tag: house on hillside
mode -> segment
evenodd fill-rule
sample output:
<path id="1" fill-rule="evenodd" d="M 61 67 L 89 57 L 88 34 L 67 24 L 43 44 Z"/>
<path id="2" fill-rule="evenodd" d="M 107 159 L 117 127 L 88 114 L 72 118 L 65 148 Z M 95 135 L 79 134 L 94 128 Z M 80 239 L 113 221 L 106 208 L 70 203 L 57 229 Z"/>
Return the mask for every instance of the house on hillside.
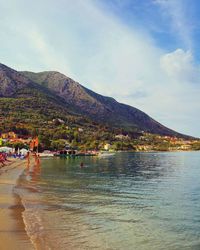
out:
<path id="1" fill-rule="evenodd" d="M 78 132 L 83 132 L 84 131 L 83 128 L 78 128 Z"/>
<path id="2" fill-rule="evenodd" d="M 115 136 L 116 139 L 123 140 L 127 140 L 131 138 L 127 135 L 119 134 Z"/>
<path id="3" fill-rule="evenodd" d="M 108 144 L 108 143 L 104 145 L 104 150 L 108 151 L 109 150 L 111 149 L 111 144 Z"/>
<path id="4" fill-rule="evenodd" d="M 14 132 L 10 132 L 6 133 L 2 133 L 1 135 L 2 139 L 17 139 L 18 137 L 16 133 Z"/>
<path id="5" fill-rule="evenodd" d="M 56 125 L 57 124 L 65 124 L 65 121 L 59 118 L 56 118 L 51 121 Z"/>

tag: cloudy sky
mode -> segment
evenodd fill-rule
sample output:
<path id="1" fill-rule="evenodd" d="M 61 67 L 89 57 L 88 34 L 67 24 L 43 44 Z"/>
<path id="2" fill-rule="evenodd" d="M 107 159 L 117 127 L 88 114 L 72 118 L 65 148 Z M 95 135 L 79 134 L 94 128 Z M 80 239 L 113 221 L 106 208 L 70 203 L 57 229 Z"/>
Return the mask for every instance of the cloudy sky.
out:
<path id="1" fill-rule="evenodd" d="M 0 62 L 19 70 L 41 71 L 46 70 L 57 70 L 78 81 L 83 85 L 101 94 L 114 97 L 119 101 L 132 105 L 142 110 L 160 122 L 169 127 L 180 132 L 200 137 L 200 50 L 199 46 L 200 24 L 199 12 L 200 8 L 200 1 L 196 0 L 36 0 L 32 1 L 22 0 L 0 0 L 0 8 L 1 12 L 0 19 Z"/>

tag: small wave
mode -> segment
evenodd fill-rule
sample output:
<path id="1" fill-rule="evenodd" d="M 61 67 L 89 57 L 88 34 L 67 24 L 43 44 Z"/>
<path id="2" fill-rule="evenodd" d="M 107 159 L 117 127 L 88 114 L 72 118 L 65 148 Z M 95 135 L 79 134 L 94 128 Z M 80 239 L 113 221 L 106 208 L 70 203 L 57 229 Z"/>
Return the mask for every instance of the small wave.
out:
<path id="1" fill-rule="evenodd" d="M 53 249 L 49 244 L 47 240 L 46 239 L 46 235 L 44 227 L 44 224 L 42 220 L 42 212 L 44 207 L 39 201 L 39 192 L 36 187 L 31 186 L 29 182 L 29 184 L 25 182 L 25 179 L 23 175 L 19 178 L 19 180 L 18 185 L 14 188 L 14 192 L 19 198 L 21 202 L 21 206 L 23 206 L 22 218 L 25 226 L 25 230 L 29 238 L 35 249 L 41 249 L 48 250 Z"/>
<path id="2" fill-rule="evenodd" d="M 42 223 L 41 217 L 41 212 L 34 209 L 26 208 L 26 204 L 25 206 L 25 210 L 22 214 L 25 226 L 25 229 L 31 241 L 36 249 L 52 249 L 46 244 L 45 240 L 45 236 L 44 227 Z"/>

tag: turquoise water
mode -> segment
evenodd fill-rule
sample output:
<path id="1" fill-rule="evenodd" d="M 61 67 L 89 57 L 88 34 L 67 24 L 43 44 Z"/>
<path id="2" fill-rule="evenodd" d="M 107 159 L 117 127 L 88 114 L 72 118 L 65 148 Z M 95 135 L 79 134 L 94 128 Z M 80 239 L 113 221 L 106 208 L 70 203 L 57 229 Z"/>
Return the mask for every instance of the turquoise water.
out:
<path id="1" fill-rule="evenodd" d="M 103 158 L 94 157 L 70 159 L 42 159 L 41 165 L 25 171 L 21 178 L 17 191 L 21 198 L 25 209 L 23 216 L 27 232 L 35 246 L 39 249 L 119 249 L 159 250 L 164 249 L 182 250 L 189 249 L 200 250 L 200 152 L 180 152 L 176 153 L 118 153 L 112 156 Z M 82 161 L 84 165 L 82 169 L 80 166 Z"/>

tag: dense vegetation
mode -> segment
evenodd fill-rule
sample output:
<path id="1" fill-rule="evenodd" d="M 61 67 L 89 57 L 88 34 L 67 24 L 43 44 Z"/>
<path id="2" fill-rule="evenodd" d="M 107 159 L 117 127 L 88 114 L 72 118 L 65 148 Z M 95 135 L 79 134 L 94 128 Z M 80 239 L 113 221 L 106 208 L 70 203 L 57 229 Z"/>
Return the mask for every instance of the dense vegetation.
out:
<path id="1" fill-rule="evenodd" d="M 111 128 L 95 122 L 85 117 L 73 113 L 66 108 L 59 104 L 55 104 L 48 95 L 46 96 L 38 91 L 33 89 L 25 89 L 17 92 L 17 98 L 15 97 L 0 98 L 0 130 L 2 133 L 12 131 L 22 136 L 32 136 L 39 134 L 40 144 L 43 148 L 58 149 L 64 147 L 66 143 L 70 143 L 73 146 L 82 149 L 97 149 L 102 148 L 104 144 L 114 142 L 113 147 L 116 149 L 122 149 L 126 148 L 129 149 L 133 148 L 132 144 L 124 143 L 118 143 L 114 136 L 119 133 L 125 133 L 127 131 L 116 128 Z M 137 133 L 133 133 L 133 137 L 137 135 Z"/>
<path id="2" fill-rule="evenodd" d="M 164 150 L 174 146 L 167 142 L 155 134 L 177 136 L 183 138 L 189 138 L 189 137 L 179 134 L 163 126 L 138 109 L 119 103 L 112 98 L 99 95 L 86 88 L 69 78 L 57 72 L 45 72 L 39 73 L 23 72 L 21 73 L 11 69 L 4 65 L 0 64 L 0 133 L 13 131 L 23 137 L 39 135 L 40 145 L 43 149 L 61 149 L 67 144 L 80 149 L 103 149 L 105 144 L 110 144 L 112 150 L 134 150 L 145 145 L 146 148 Z M 194 147 L 198 148 L 199 144 Z"/>

